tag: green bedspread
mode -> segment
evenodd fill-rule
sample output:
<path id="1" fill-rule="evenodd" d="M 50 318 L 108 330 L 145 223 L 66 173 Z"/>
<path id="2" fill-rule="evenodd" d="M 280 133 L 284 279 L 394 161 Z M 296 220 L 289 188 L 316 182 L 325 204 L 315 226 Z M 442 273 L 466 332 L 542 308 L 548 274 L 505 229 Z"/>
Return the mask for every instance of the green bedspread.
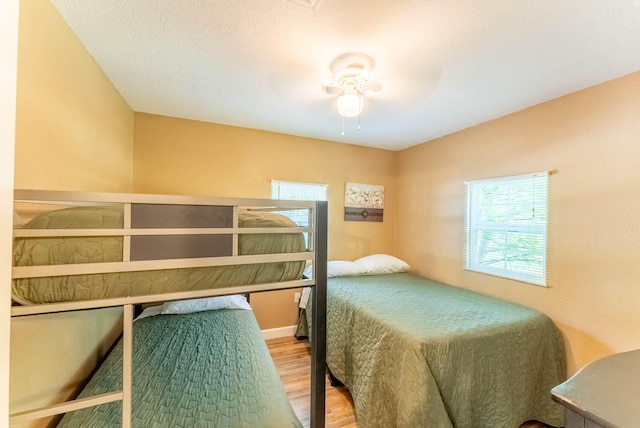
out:
<path id="1" fill-rule="evenodd" d="M 145 295 L 216 288 L 299 279 L 304 268 L 305 261 L 256 264 L 149 271 L 20 279 L 12 281 L 12 297 L 15 302 L 25 305 L 31 304 Z M 76 263 L 118 262 L 123 260 L 123 238 L 113 237 L 17 238 L 14 243 L 14 266 L 50 265 Z M 24 227 L 39 229 L 78 229 L 123 228 L 123 210 L 109 207 L 77 207 L 46 213 L 35 218 Z M 303 233 L 285 234 L 239 234 L 238 245 L 238 255 L 303 252 L 306 248 Z M 239 227 L 291 227 L 296 225 L 285 216 L 272 213 L 240 211 L 239 216 Z"/>
<path id="2" fill-rule="evenodd" d="M 292 409 L 252 311 L 224 309 L 183 315 L 164 315 L 145 318 L 134 322 L 133 344 L 132 427 L 213 427 L 220 428 L 253 427 L 278 428 L 302 426 Z M 60 424 L 60 428 L 100 428 L 121 426 L 121 402 L 115 402 L 66 414 Z M 87 385 L 81 397 L 114 391 L 122 387 L 121 344 L 118 344 Z"/>
<path id="3" fill-rule="evenodd" d="M 555 426 L 563 426 L 563 410 L 551 400 L 550 389 L 565 380 L 566 367 L 563 343 L 558 330 L 548 317 L 532 309 L 405 273 L 387 275 L 329 278 L 327 309 L 327 363 L 333 374 L 348 387 L 354 399 L 359 427 L 458 427 L 515 428 L 527 420 L 537 420 Z"/>

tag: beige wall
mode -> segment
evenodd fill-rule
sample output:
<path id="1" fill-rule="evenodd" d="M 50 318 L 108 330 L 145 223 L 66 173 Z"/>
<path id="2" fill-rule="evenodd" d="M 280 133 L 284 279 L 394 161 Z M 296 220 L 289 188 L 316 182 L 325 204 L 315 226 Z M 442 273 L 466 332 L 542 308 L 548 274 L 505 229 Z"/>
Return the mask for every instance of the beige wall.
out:
<path id="1" fill-rule="evenodd" d="M 9 404 L 11 413 L 33 409 L 66 400 L 73 397 L 82 386 L 87 377 L 94 369 L 121 331 L 121 310 L 104 309 L 100 310 L 62 313 L 25 317 L 12 320 L 11 345 L 10 395 Z M 43 427 L 48 425 L 50 417 L 28 423 L 12 425 L 12 427 Z"/>
<path id="2" fill-rule="evenodd" d="M 636 73 L 400 152 L 398 164 L 397 255 L 405 259 L 421 274 L 456 285 L 501 297 L 539 309 L 552 317 L 565 334 L 570 372 L 597 357 L 640 347 L 640 293 L 638 289 L 640 282 L 640 125 L 640 73 Z M 462 270 L 464 181 L 536 172 L 553 169 L 550 201 L 549 252 L 550 288 L 545 288 Z"/>
<path id="3" fill-rule="evenodd" d="M 133 112 L 49 1 L 45 0 L 21 1 L 20 11 L 15 169 L 15 188 L 35 188 L 52 190 L 131 191 L 132 179 Z"/>
<path id="4" fill-rule="evenodd" d="M 350 260 L 372 253 L 394 253 L 395 193 L 395 171 L 396 153 L 387 151 L 248 129 L 146 114 L 135 113 L 134 190 L 139 193 L 158 193 L 270 198 L 270 180 L 274 179 L 328 184 L 329 216 L 329 259 L 343 259 Z M 345 222 L 343 218 L 345 182 L 353 182 L 385 185 L 384 221 L 380 223 L 366 222 Z M 296 308 L 291 290 L 287 299 L 286 309 L 256 310 L 262 329 L 294 324 Z"/>
<path id="5" fill-rule="evenodd" d="M 133 113 L 48 0 L 30 0 L 20 2 L 15 160 L 15 187 L 22 188 L 128 192 L 132 187 Z M 121 310 L 101 310 L 99 314 L 84 312 L 14 319 L 11 328 L 10 411 L 15 412 L 67 398 L 89 372 L 118 333 Z M 41 420 L 28 426 L 45 426 L 48 420 Z"/>

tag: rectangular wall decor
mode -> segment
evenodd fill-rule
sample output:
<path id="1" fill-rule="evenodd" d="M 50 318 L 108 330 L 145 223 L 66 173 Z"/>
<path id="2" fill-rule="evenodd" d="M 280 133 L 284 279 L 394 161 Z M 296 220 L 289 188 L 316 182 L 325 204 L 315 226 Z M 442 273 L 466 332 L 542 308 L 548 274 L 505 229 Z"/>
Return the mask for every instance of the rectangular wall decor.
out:
<path id="1" fill-rule="evenodd" d="M 364 221 L 383 222 L 384 195 L 384 185 L 376 185 L 353 183 L 346 183 L 345 194 L 345 208 L 344 221 Z"/>

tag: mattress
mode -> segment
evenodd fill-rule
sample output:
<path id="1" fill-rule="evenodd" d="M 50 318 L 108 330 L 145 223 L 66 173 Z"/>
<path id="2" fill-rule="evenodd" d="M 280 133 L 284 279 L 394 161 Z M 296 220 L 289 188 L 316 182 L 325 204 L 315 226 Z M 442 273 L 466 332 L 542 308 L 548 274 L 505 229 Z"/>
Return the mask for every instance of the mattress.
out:
<path id="1" fill-rule="evenodd" d="M 532 309 L 406 273 L 329 278 L 327 304 L 327 363 L 333 375 L 346 385 L 353 397 L 359 427 L 472 427 L 476 428 L 517 427 L 528 420 L 536 420 L 555 426 L 563 426 L 563 410 L 551 397 L 550 389 L 566 379 L 566 366 L 563 344 L 559 331 L 547 316 Z"/>
<path id="2" fill-rule="evenodd" d="M 155 316 L 135 321 L 133 329 L 132 388 L 132 427 L 258 427 L 273 428 L 302 426 L 294 413 L 252 311 L 242 310 L 222 309 L 188 314 Z M 114 402 L 66 414 L 58 426 L 62 428 L 121 427 L 121 402 Z M 122 348 L 119 342 L 79 396 L 84 397 L 122 389 Z"/>
<path id="3" fill-rule="evenodd" d="M 12 281 L 12 297 L 14 302 L 25 305 L 33 304 L 147 295 L 181 291 L 188 291 L 263 283 L 278 282 L 299 279 L 304 268 L 305 261 L 294 261 L 228 266 L 206 267 L 147 271 L 18 279 Z M 91 237 L 43 238 L 19 238 L 14 240 L 14 266 L 31 266 L 82 263 L 119 262 L 123 260 L 123 237 Z M 43 214 L 30 221 L 24 228 L 41 229 L 115 229 L 123 227 L 123 208 L 105 207 L 75 207 Z M 303 233 L 280 234 L 240 234 L 238 240 L 238 255 L 305 252 L 306 248 Z M 294 223 L 286 217 L 276 213 L 239 211 L 239 227 L 295 227 Z"/>

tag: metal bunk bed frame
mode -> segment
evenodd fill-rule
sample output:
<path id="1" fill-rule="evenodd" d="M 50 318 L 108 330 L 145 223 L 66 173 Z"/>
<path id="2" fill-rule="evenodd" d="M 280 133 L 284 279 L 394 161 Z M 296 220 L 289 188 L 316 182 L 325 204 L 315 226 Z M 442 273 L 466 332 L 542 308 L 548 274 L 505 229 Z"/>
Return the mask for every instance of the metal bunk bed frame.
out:
<path id="1" fill-rule="evenodd" d="M 245 285 L 204 290 L 69 302 L 16 306 L 11 307 L 11 316 L 16 317 L 48 313 L 115 307 L 123 307 L 123 390 L 82 399 L 72 400 L 38 409 L 11 414 L 8 422 L 12 424 L 51 416 L 115 401 L 122 401 L 122 428 L 131 428 L 131 393 L 132 325 L 134 314 L 133 305 L 167 301 L 311 286 L 313 295 L 313 320 L 312 324 L 310 418 L 312 428 L 324 427 L 325 420 L 326 318 L 327 201 L 297 201 L 142 194 L 74 192 L 31 190 L 14 190 L 14 204 L 40 204 L 70 206 L 124 204 L 124 229 L 14 229 L 14 238 L 45 237 L 122 236 L 124 241 L 123 262 L 115 262 L 13 267 L 12 279 L 68 275 L 141 271 L 150 270 L 306 260 L 312 260 L 314 268 L 313 278 L 273 283 Z M 218 234 L 232 235 L 232 255 L 228 256 L 135 261 L 129 261 L 131 237 L 145 235 L 213 235 Z M 176 205 L 213 205 L 233 208 L 233 227 L 211 228 L 131 228 L 131 208 L 132 204 Z M 309 248 L 307 252 L 260 255 L 238 255 L 238 235 L 250 233 L 291 233 L 292 230 L 308 233 Z M 307 209 L 309 213 L 309 228 L 238 228 L 238 210 L 242 208 L 269 210 Z"/>

